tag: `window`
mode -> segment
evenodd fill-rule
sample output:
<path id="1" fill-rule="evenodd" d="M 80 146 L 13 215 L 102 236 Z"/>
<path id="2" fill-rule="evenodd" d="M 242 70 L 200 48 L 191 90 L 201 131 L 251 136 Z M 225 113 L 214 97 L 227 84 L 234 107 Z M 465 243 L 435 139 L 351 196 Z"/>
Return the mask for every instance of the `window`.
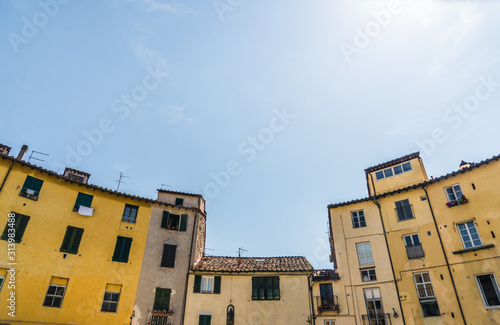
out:
<path id="1" fill-rule="evenodd" d="M 376 275 L 375 268 L 368 268 L 370 269 L 365 269 L 361 270 L 361 276 L 362 282 L 366 282 L 375 281 L 377 280 Z"/>
<path id="2" fill-rule="evenodd" d="M 355 211 L 351 212 L 353 227 L 354 228 L 366 227 L 366 224 L 363 210 L 358 210 L 360 211 Z"/>
<path id="3" fill-rule="evenodd" d="M 324 323 L 324 325 L 335 325 L 335 320 L 325 320 Z"/>
<path id="4" fill-rule="evenodd" d="M 137 214 L 138 210 L 138 206 L 126 204 L 125 207 L 122 219 L 122 221 L 134 223 L 136 222 Z"/>
<path id="5" fill-rule="evenodd" d="M 483 302 L 486 307 L 491 307 L 500 306 L 500 290 L 493 274 L 487 274 L 485 275 L 480 275 L 475 277 L 480 292 L 482 297 Z"/>
<path id="6" fill-rule="evenodd" d="M 461 187 L 459 184 L 454 185 L 449 187 L 444 188 L 449 202 L 455 202 L 459 203 L 460 199 L 462 198 L 463 194 Z"/>
<path id="7" fill-rule="evenodd" d="M 211 315 L 199 315 L 199 325 L 211 325 Z"/>
<path id="8" fill-rule="evenodd" d="M 18 213 L 12 212 L 9 216 L 7 224 L 1 237 L 1 239 L 5 240 L 9 240 L 9 238 L 13 238 L 15 243 L 20 243 L 30 218 L 29 216 L 23 215 Z"/>
<path id="9" fill-rule="evenodd" d="M 62 304 L 64 296 L 68 282 L 68 279 L 55 277 L 52 277 L 51 282 L 47 291 L 43 304 L 43 306 L 50 307 L 55 307 L 60 308 Z"/>
<path id="10" fill-rule="evenodd" d="M 478 233 L 476 227 L 475 223 L 472 221 L 470 221 L 465 223 L 457 224 L 458 229 L 463 242 L 464 248 L 470 248 L 480 246 L 482 246 L 482 243 Z"/>
<path id="11" fill-rule="evenodd" d="M 3 286 L 3 284 L 5 280 L 5 276 L 0 276 L 0 292 Z"/>
<path id="12" fill-rule="evenodd" d="M 403 237 L 405 244 L 408 258 L 411 259 L 420 258 L 425 256 L 418 234 L 414 234 L 410 235 L 407 235 L 403 236 Z"/>
<path id="13" fill-rule="evenodd" d="M 279 277 L 252 277 L 252 300 L 280 300 Z"/>
<path id="14" fill-rule="evenodd" d="M 161 263 L 161 267 L 166 267 L 173 268 L 175 267 L 175 263 L 176 251 L 177 246 L 174 245 L 164 244 L 164 246 Z"/>
<path id="15" fill-rule="evenodd" d="M 84 230 L 85 229 L 68 226 L 67 227 L 66 231 L 61 247 L 59 251 L 73 254 L 77 254 Z"/>
<path id="16" fill-rule="evenodd" d="M 182 198 L 176 198 L 175 201 L 175 205 L 183 206 L 184 199 Z"/>
<path id="17" fill-rule="evenodd" d="M 376 179 L 377 181 L 386 178 L 401 174 L 412 170 L 411 162 L 407 162 L 402 164 L 398 165 L 382 170 L 378 171 L 375 173 Z"/>
<path id="18" fill-rule="evenodd" d="M 168 213 L 170 212 L 164 211 L 163 212 L 162 220 L 161 224 L 161 228 L 167 229 L 171 230 L 186 231 L 187 225 L 187 221 L 188 215 L 186 214 L 179 215 L 173 214 Z"/>
<path id="19" fill-rule="evenodd" d="M 102 312 L 117 312 L 117 308 L 121 291 L 121 285 L 107 284 L 103 300 L 103 303 L 101 309 Z"/>
<path id="20" fill-rule="evenodd" d="M 405 200 L 396 201 L 395 203 L 397 216 L 399 221 L 410 219 L 414 218 L 411 204 L 410 204 L 408 199 L 403 199 Z"/>
<path id="21" fill-rule="evenodd" d="M 169 311 L 169 306 L 171 294 L 171 289 L 169 289 L 161 288 L 157 287 L 155 293 L 155 298 L 153 308 L 153 310 L 159 310 L 163 311 L 164 310 Z"/>
<path id="22" fill-rule="evenodd" d="M 421 304 L 422 312 L 424 317 L 428 317 L 441 316 L 429 274 L 428 272 L 423 272 L 421 273 L 415 273 L 414 277 L 417 293 Z"/>
<path id="23" fill-rule="evenodd" d="M 199 293 L 209 293 L 220 294 L 221 290 L 221 277 L 219 276 L 207 276 L 195 275 L 194 284 L 194 291 L 192 292 Z"/>
<path id="24" fill-rule="evenodd" d="M 83 193 L 78 193 L 78 195 L 74 206 L 73 211 L 78 212 L 80 207 L 81 206 L 90 208 L 94 196 Z"/>
<path id="25" fill-rule="evenodd" d="M 130 249 L 131 249 L 132 238 L 126 237 L 118 236 L 112 260 L 118 262 L 122 262 L 127 263 L 129 258 Z"/>
<path id="26" fill-rule="evenodd" d="M 334 298 L 332 285 L 331 283 L 327 283 L 325 284 L 320 284 L 320 301 L 318 301 L 318 311 L 336 310 L 338 305 L 335 300 Z"/>
<path id="27" fill-rule="evenodd" d="M 384 313 L 382 300 L 381 297 L 380 288 L 367 288 L 363 289 L 365 298 L 367 313 L 366 317 L 368 321 L 368 324 L 388 324 Z"/>
<path id="28" fill-rule="evenodd" d="M 23 186 L 19 195 L 25 197 L 29 199 L 36 200 L 38 199 L 39 193 L 43 184 L 43 180 L 29 176 L 27 176 Z"/>
<path id="29" fill-rule="evenodd" d="M 373 257 L 371 249 L 370 243 L 362 243 L 358 244 L 355 245 L 357 245 L 357 249 L 359 264 L 360 266 L 369 265 L 373 265 L 374 263 Z"/>

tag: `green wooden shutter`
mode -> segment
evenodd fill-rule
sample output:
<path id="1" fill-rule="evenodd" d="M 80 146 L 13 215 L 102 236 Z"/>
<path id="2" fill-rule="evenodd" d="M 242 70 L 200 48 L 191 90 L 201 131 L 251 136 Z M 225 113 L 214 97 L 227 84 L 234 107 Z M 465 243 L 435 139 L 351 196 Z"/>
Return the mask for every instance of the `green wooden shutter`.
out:
<path id="1" fill-rule="evenodd" d="M 74 228 L 70 226 L 67 226 L 67 227 L 63 241 L 60 248 L 60 251 L 68 251 L 69 249 L 71 238 L 73 233 L 72 229 Z"/>
<path id="2" fill-rule="evenodd" d="M 274 277 L 273 282 L 273 288 L 274 294 L 273 299 L 276 300 L 280 300 L 280 294 L 279 281 L 279 277 Z"/>
<path id="3" fill-rule="evenodd" d="M 112 260 L 115 261 L 120 261 L 120 257 L 122 249 L 123 241 L 124 241 L 124 237 L 118 236 L 117 239 L 113 256 Z"/>
<path id="4" fill-rule="evenodd" d="M 80 228 L 75 228 L 74 233 L 74 238 L 71 249 L 75 254 L 78 252 L 79 246 L 83 235 L 84 229 Z"/>
<path id="5" fill-rule="evenodd" d="M 78 195 L 75 203 L 74 210 L 78 210 L 79 206 L 91 207 L 92 199 L 93 201 L 93 197 L 94 196 L 83 193 L 78 193 Z"/>
<path id="6" fill-rule="evenodd" d="M 21 242 L 22 238 L 28 223 L 30 219 L 30 217 L 25 215 L 17 214 L 16 213 L 17 218 L 16 219 L 16 234 L 15 238 L 17 243 Z"/>
<path id="7" fill-rule="evenodd" d="M 171 289 L 166 289 L 157 287 L 155 291 L 155 299 L 154 301 L 153 310 L 169 310 L 169 305 L 171 293 Z"/>
<path id="8" fill-rule="evenodd" d="M 163 211 L 163 214 L 161 224 L 161 228 L 167 229 L 168 222 L 169 218 L 169 212 L 167 211 Z"/>
<path id="9" fill-rule="evenodd" d="M 43 184 L 43 180 L 38 179 L 31 176 L 27 176 L 23 186 L 23 190 L 30 189 L 34 191 L 36 196 L 37 195 L 38 195 L 40 191 Z"/>
<path id="10" fill-rule="evenodd" d="M 257 300 L 259 299 L 258 292 L 258 278 L 253 277 L 252 280 L 252 298 L 253 300 Z"/>
<path id="11" fill-rule="evenodd" d="M 187 221 L 188 215 L 186 214 L 182 214 L 181 216 L 180 227 L 180 231 L 186 231 L 187 225 Z"/>
<path id="12" fill-rule="evenodd" d="M 199 325 L 211 325 L 211 315 L 199 315 Z"/>
<path id="13" fill-rule="evenodd" d="M 132 238 L 129 238 L 125 237 L 124 250 L 123 249 L 122 260 L 124 262 L 128 262 L 129 258 L 129 255 L 131 247 L 132 242 Z"/>
<path id="14" fill-rule="evenodd" d="M 221 290 L 221 276 L 215 276 L 214 279 L 214 294 L 220 294 Z"/>
<path id="15" fill-rule="evenodd" d="M 194 286 L 194 293 L 200 293 L 201 291 L 201 283 L 202 277 L 199 275 L 195 275 Z"/>

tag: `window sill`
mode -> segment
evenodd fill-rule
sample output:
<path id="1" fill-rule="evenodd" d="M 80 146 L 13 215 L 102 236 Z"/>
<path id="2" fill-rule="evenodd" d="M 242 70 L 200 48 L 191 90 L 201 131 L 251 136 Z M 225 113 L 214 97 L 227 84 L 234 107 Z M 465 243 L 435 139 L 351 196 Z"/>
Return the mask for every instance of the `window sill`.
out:
<path id="1" fill-rule="evenodd" d="M 24 192 L 20 192 L 19 195 L 20 196 L 24 197 L 31 200 L 36 201 L 38 200 L 38 196 L 36 195 L 32 195 Z"/>
<path id="2" fill-rule="evenodd" d="M 473 247 L 453 252 L 454 255 L 461 254 L 474 251 L 485 249 L 488 249 L 494 247 L 493 243 L 488 245 L 485 245 Z"/>
<path id="3" fill-rule="evenodd" d="M 137 222 L 133 221 L 122 220 L 122 222 L 125 222 L 134 224 Z"/>
<path id="4" fill-rule="evenodd" d="M 374 268 L 375 266 L 375 264 L 368 264 L 370 265 L 366 264 L 368 265 L 361 265 L 360 264 L 359 269 Z"/>
<path id="5" fill-rule="evenodd" d="M 61 250 L 59 251 L 64 253 L 77 255 L 78 252 L 71 251 L 62 249 L 59 249 Z"/>
<path id="6" fill-rule="evenodd" d="M 448 202 L 447 201 L 446 206 L 449 208 L 462 205 L 468 203 L 468 199 L 463 200 L 465 201 L 459 202 Z"/>
<path id="7" fill-rule="evenodd" d="M 410 218 L 400 219 L 398 217 L 398 222 L 407 221 L 408 220 L 412 220 L 416 218 L 414 217 Z"/>

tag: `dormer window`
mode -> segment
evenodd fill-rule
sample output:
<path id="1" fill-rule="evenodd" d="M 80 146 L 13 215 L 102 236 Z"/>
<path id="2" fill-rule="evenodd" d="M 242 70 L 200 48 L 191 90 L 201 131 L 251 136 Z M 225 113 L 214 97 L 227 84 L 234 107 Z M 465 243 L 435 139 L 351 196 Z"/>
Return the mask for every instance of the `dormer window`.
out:
<path id="1" fill-rule="evenodd" d="M 84 172 L 69 168 L 65 168 L 65 170 L 63 176 L 68 177 L 68 178 L 78 182 L 84 183 L 88 183 L 88 179 L 90 178 L 90 174 Z"/>
<path id="2" fill-rule="evenodd" d="M 401 164 L 382 170 L 378 171 L 375 173 L 376 179 L 377 181 L 386 178 L 401 174 L 412 170 L 412 167 L 410 162 L 406 162 L 402 164 Z"/>

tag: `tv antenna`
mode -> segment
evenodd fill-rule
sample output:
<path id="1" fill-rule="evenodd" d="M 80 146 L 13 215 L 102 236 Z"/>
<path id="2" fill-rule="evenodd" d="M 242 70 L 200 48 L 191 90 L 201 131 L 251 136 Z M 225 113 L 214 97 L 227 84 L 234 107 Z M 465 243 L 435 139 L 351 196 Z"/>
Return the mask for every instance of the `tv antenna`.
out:
<path id="1" fill-rule="evenodd" d="M 210 251 L 215 251 L 215 249 L 205 247 L 205 251 L 209 250 Z M 206 254 L 205 252 L 205 256 L 214 256 L 210 254 Z"/>
<path id="2" fill-rule="evenodd" d="M 171 185 L 165 184 L 161 184 L 161 189 L 163 190 L 164 185 L 166 187 L 173 187 Z"/>
<path id="3" fill-rule="evenodd" d="M 45 160 L 34 157 L 33 156 L 34 153 L 43 155 L 48 156 L 50 155 L 42 152 L 35 151 L 33 150 L 28 160 L 28 162 L 29 162 L 31 158 L 32 159 L 38 160 L 42 162 L 45 162 Z"/>
<path id="4" fill-rule="evenodd" d="M 126 183 L 122 181 L 122 178 L 132 178 L 127 176 L 126 176 L 121 173 L 123 172 L 120 172 L 120 175 L 119 180 L 115 180 L 113 181 L 118 182 L 117 190 L 116 191 L 120 190 L 119 189 L 119 187 L 121 183 L 126 184 Z"/>
<path id="5" fill-rule="evenodd" d="M 244 252 L 248 252 L 248 250 L 244 249 L 241 247 L 239 248 L 238 249 L 238 257 L 241 258 L 241 253 Z"/>

